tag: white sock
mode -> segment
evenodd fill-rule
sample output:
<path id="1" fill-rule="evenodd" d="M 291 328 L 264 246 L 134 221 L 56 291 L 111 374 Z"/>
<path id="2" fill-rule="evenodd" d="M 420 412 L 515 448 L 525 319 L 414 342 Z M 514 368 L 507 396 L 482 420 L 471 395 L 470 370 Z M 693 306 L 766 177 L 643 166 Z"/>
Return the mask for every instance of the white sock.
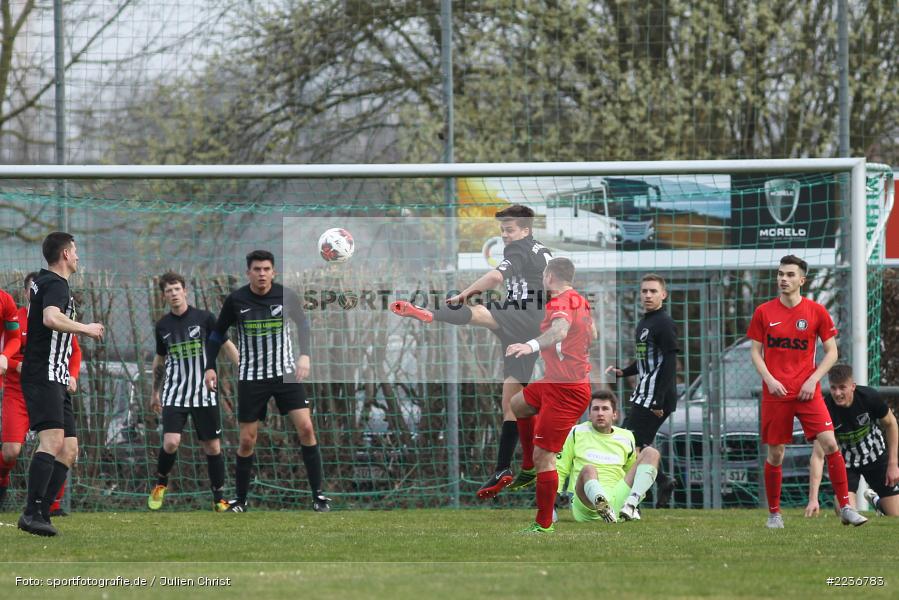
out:
<path id="1" fill-rule="evenodd" d="M 636 467 L 636 471 L 633 484 L 631 488 L 631 496 L 638 498 L 634 505 L 638 504 L 643 498 L 648 490 L 653 484 L 657 476 L 657 469 L 651 465 L 647 464 L 641 464 Z"/>
<path id="2" fill-rule="evenodd" d="M 587 481 L 584 485 L 584 492 L 587 497 L 592 500 L 596 500 L 597 496 L 602 495 L 605 499 L 607 497 L 599 481 L 595 479 L 592 479 Z"/>

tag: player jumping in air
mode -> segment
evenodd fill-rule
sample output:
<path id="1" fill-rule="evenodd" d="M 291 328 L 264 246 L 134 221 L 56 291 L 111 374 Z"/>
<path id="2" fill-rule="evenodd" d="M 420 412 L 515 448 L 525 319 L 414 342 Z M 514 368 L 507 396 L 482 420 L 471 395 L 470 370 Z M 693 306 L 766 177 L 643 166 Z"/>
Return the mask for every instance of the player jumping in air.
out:
<path id="1" fill-rule="evenodd" d="M 531 208 L 514 204 L 496 213 L 504 246 L 503 261 L 455 296 L 448 298 L 445 305 L 429 309 L 417 307 L 406 301 L 396 301 L 390 307 L 398 316 L 415 318 L 427 324 L 435 321 L 458 325 L 470 325 L 488 328 L 499 338 L 502 348 L 534 338 L 539 334 L 545 300 L 542 281 L 543 271 L 551 256 L 550 250 L 532 237 L 534 213 Z M 530 355 L 515 356 L 505 355 L 503 360 L 502 412 L 503 418 L 494 473 L 477 492 L 477 496 L 483 499 L 494 497 L 508 485 L 512 491 L 533 484 L 536 476 L 532 455 L 524 452 L 521 467 L 513 482 L 511 464 L 517 440 L 529 434 L 518 427 L 515 415 L 511 408 L 511 398 L 525 387 L 530 380 L 537 357 L 535 353 Z M 472 304 L 469 300 L 495 288 L 505 283 L 506 299 L 483 304 Z"/>

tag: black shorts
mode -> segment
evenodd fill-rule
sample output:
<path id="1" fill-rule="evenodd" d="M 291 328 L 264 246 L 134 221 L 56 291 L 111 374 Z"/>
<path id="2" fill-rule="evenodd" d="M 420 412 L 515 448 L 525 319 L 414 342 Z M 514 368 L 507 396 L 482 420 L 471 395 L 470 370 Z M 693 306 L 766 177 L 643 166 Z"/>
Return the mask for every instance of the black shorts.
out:
<path id="1" fill-rule="evenodd" d="M 662 417 L 658 417 L 649 409 L 640 405 L 630 403 L 627 414 L 622 427 L 629 430 L 634 434 L 636 445 L 640 448 L 653 445 L 657 433 L 669 413 L 664 411 Z"/>
<path id="2" fill-rule="evenodd" d="M 309 408 L 309 404 L 305 392 L 305 385 L 301 383 L 286 383 L 280 378 L 255 381 L 238 381 L 238 421 L 244 423 L 260 421 L 266 418 L 269 398 L 274 398 L 278 409 L 281 415 L 287 415 L 291 410 Z"/>
<path id="3" fill-rule="evenodd" d="M 515 343 L 524 343 L 539 336 L 543 312 L 534 305 L 528 304 L 525 310 L 510 307 L 502 308 L 502 304 L 492 303 L 488 306 L 489 312 L 500 327 L 492 332 L 499 338 L 503 357 L 503 378 L 512 377 L 522 384 L 527 385 L 531 378 L 539 353 L 534 353 L 518 358 L 505 356 L 505 351 L 508 346 Z"/>
<path id="4" fill-rule="evenodd" d="M 222 429 L 219 406 L 191 407 L 163 406 L 162 413 L 163 430 L 164 434 L 170 433 L 181 434 L 185 427 L 188 417 L 192 418 L 194 428 L 200 441 L 207 441 L 221 438 Z"/>
<path id="5" fill-rule="evenodd" d="M 885 484 L 888 462 L 886 453 L 884 453 L 873 463 L 861 467 L 853 468 L 847 466 L 847 473 L 849 490 L 856 493 L 859 487 L 860 481 L 860 477 L 864 477 L 869 487 L 873 489 L 880 497 L 887 497 L 899 495 L 899 486 L 890 487 Z"/>
<path id="6" fill-rule="evenodd" d="M 47 380 L 30 380 L 22 379 L 21 385 L 28 413 L 30 429 L 37 432 L 50 429 L 64 429 L 64 437 L 76 437 L 76 426 L 73 409 L 72 399 L 65 385 Z"/>

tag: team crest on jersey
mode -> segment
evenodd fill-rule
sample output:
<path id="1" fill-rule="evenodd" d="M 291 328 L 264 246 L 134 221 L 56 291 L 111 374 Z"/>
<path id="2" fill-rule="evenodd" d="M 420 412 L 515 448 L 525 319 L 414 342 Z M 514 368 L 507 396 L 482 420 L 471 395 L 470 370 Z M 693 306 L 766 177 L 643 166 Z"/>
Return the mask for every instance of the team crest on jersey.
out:
<path id="1" fill-rule="evenodd" d="M 649 331 L 648 328 L 644 328 L 640 333 L 640 337 L 639 338 L 641 342 L 643 342 L 647 341 L 649 335 Z"/>
<path id="2" fill-rule="evenodd" d="M 870 415 L 866 412 L 863 413 L 857 416 L 857 421 L 858 425 L 863 426 L 869 424 L 870 420 Z"/>
<path id="3" fill-rule="evenodd" d="M 190 338 L 198 338 L 200 334 L 200 326 L 196 325 L 188 327 L 188 333 Z"/>
<path id="4" fill-rule="evenodd" d="M 797 321 L 796 326 L 798 330 L 803 331 L 807 329 L 808 328 L 808 324 L 807 320 L 803 319 L 801 319 Z"/>
<path id="5" fill-rule="evenodd" d="M 271 315 L 274 316 L 278 316 L 282 314 L 283 310 L 283 306 L 281 305 L 273 305 L 271 306 L 270 307 Z"/>

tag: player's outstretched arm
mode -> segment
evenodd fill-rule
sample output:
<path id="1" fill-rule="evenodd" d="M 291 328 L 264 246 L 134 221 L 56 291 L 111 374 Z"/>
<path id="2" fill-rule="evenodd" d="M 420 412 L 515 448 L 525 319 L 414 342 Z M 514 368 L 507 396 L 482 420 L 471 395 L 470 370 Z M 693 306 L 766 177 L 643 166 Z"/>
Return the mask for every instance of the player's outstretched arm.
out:
<path id="1" fill-rule="evenodd" d="M 537 352 L 542 348 L 550 347 L 564 340 L 567 335 L 570 328 L 570 324 L 565 318 L 556 318 L 552 322 L 549 328 L 537 337 L 525 343 L 518 343 L 509 345 L 506 350 L 506 356 L 520 357 Z"/>
<path id="2" fill-rule="evenodd" d="M 457 295 L 447 298 L 446 302 L 449 304 L 457 304 L 466 300 L 471 296 L 477 294 L 482 294 L 483 292 L 497 288 L 503 281 L 503 275 L 498 269 L 492 269 L 483 275 Z"/>
<path id="3" fill-rule="evenodd" d="M 824 452 L 822 447 L 816 440 L 813 444 L 813 449 L 810 457 L 809 468 L 809 499 L 805 511 L 805 517 L 817 517 L 820 512 L 818 497 L 823 472 L 824 460 Z"/>
<path id="4" fill-rule="evenodd" d="M 101 339 L 105 333 L 105 329 L 103 325 L 99 323 L 83 324 L 69 318 L 56 306 L 49 306 L 43 309 L 43 324 L 50 329 L 64 333 L 82 334 L 97 340 Z"/>

